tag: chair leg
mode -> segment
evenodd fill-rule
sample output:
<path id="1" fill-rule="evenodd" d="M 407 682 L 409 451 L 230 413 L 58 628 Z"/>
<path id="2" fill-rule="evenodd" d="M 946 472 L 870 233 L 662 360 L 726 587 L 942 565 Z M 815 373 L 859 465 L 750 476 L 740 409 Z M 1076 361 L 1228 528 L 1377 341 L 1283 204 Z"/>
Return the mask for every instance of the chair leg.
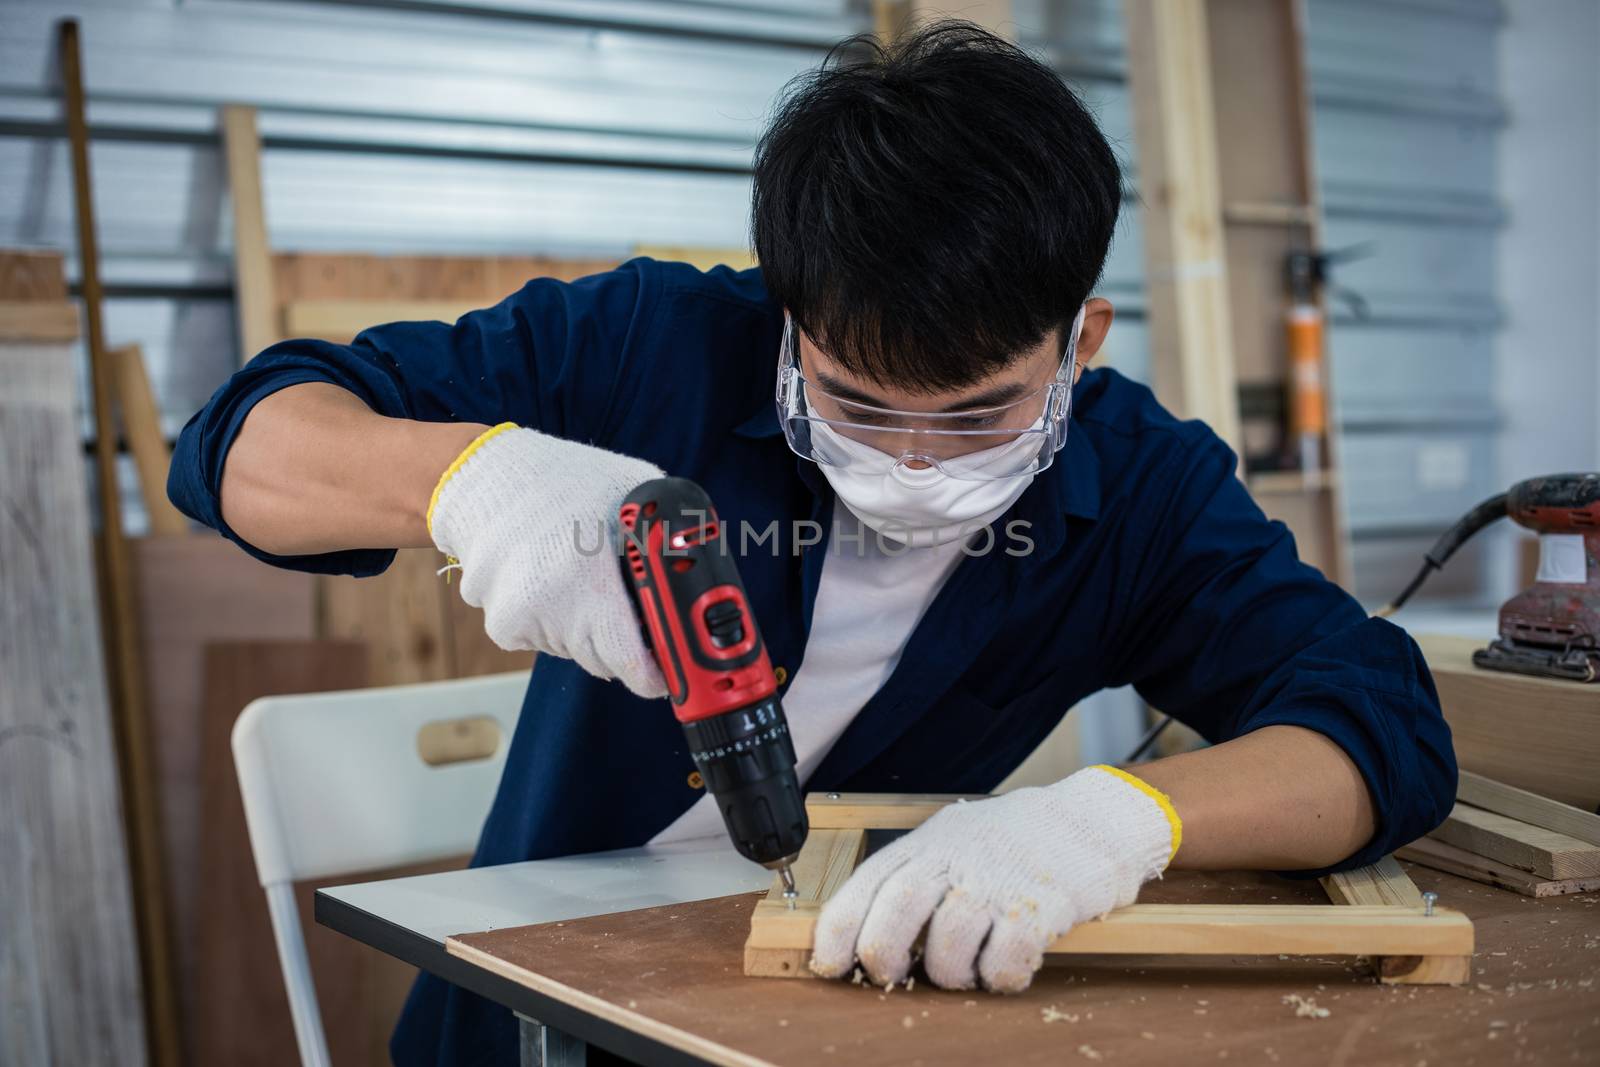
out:
<path id="1" fill-rule="evenodd" d="M 587 1044 L 580 1039 L 518 1013 L 520 1059 L 521 1067 L 587 1067 Z"/>
<path id="2" fill-rule="evenodd" d="M 284 977 L 294 1029 L 303 1067 L 331 1067 L 292 883 L 283 882 L 265 886 L 275 940 Z"/>

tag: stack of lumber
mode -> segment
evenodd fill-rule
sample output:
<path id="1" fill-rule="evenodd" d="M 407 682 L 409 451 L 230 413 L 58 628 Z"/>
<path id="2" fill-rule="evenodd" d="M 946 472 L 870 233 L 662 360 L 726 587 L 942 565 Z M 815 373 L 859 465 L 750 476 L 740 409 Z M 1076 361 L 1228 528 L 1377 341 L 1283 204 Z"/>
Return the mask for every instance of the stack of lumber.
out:
<path id="1" fill-rule="evenodd" d="M 1600 890 L 1600 816 L 1464 770 L 1460 778 L 1456 806 L 1447 820 L 1430 835 L 1399 851 L 1400 858 L 1537 898 Z"/>

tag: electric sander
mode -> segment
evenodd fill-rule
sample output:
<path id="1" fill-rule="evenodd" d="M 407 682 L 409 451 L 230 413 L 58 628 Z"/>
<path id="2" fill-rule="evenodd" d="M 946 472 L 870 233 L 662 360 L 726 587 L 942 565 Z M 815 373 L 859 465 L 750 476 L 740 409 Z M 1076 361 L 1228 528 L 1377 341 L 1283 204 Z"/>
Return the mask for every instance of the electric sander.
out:
<path id="1" fill-rule="evenodd" d="M 620 509 L 624 578 L 640 614 L 645 635 L 665 679 L 673 709 L 684 730 L 693 764 L 719 809 L 737 852 L 779 874 L 792 907 L 796 895 L 790 868 L 806 839 L 809 825 L 796 771 L 796 754 L 777 689 L 777 679 L 709 496 L 695 482 L 680 477 L 647 481 L 628 495 Z"/>
<path id="2" fill-rule="evenodd" d="M 1387 616 L 1400 607 L 1469 537 L 1501 516 L 1540 534 L 1540 563 L 1535 583 L 1502 605 L 1499 615 L 1499 634 L 1487 647 L 1474 652 L 1474 663 L 1482 668 L 1589 682 L 1600 679 L 1600 473 L 1571 473 L 1528 479 L 1481 503 L 1448 530 L 1428 552 L 1421 570 L 1400 595 L 1377 614 Z"/>

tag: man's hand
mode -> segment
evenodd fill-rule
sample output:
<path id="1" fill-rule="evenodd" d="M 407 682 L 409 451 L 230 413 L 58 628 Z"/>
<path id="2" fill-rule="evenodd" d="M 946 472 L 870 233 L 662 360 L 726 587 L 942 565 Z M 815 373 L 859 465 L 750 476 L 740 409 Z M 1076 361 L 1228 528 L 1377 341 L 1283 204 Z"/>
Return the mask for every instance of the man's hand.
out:
<path id="1" fill-rule="evenodd" d="M 572 659 L 594 676 L 620 679 L 632 692 L 645 697 L 665 696 L 665 682 L 641 635 L 637 614 L 624 586 L 615 546 L 618 510 L 625 496 L 640 484 L 663 474 L 653 464 L 508 424 L 480 436 L 441 477 L 427 520 L 437 548 L 460 561 L 463 600 L 484 609 L 486 632 L 501 648 L 538 651 Z"/>
<path id="2" fill-rule="evenodd" d="M 1166 796 L 1131 775 L 1106 767 L 1090 767 L 1048 787 L 1022 789 L 993 799 L 953 804 L 868 859 L 824 908 L 818 923 L 811 969 L 824 977 L 843 977 L 858 959 L 875 984 L 903 981 L 913 962 L 913 946 L 925 925 L 928 929 L 923 961 L 928 977 L 944 988 L 972 988 L 979 983 L 996 992 L 1017 992 L 1027 988 L 1048 944 L 1075 925 L 1132 902 L 1144 882 L 1161 874 L 1178 848 L 1182 827 Z"/>

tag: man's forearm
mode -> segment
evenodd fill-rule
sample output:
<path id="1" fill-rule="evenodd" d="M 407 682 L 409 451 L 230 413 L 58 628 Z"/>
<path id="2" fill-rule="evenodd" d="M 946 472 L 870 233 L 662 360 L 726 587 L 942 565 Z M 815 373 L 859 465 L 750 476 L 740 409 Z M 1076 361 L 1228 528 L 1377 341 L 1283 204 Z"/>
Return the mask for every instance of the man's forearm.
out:
<path id="1" fill-rule="evenodd" d="M 281 555 L 308 554 L 349 549 L 427 546 L 431 543 L 425 521 L 429 500 L 441 473 L 487 426 L 463 423 L 428 423 L 388 418 L 374 413 L 355 395 L 327 383 L 307 383 L 286 388 L 263 399 L 251 410 L 226 457 L 221 489 L 222 517 L 243 539 L 268 552 Z"/>
<path id="2" fill-rule="evenodd" d="M 1183 823 L 1182 843 L 1171 866 L 1192 869 L 1313 869 L 1336 863 L 1363 847 L 1374 834 L 1375 820 L 1370 794 L 1359 771 L 1341 747 L 1319 733 L 1302 727 L 1279 725 L 1264 728 L 1219 745 L 1130 768 L 1134 773 L 1169 796 Z"/>

